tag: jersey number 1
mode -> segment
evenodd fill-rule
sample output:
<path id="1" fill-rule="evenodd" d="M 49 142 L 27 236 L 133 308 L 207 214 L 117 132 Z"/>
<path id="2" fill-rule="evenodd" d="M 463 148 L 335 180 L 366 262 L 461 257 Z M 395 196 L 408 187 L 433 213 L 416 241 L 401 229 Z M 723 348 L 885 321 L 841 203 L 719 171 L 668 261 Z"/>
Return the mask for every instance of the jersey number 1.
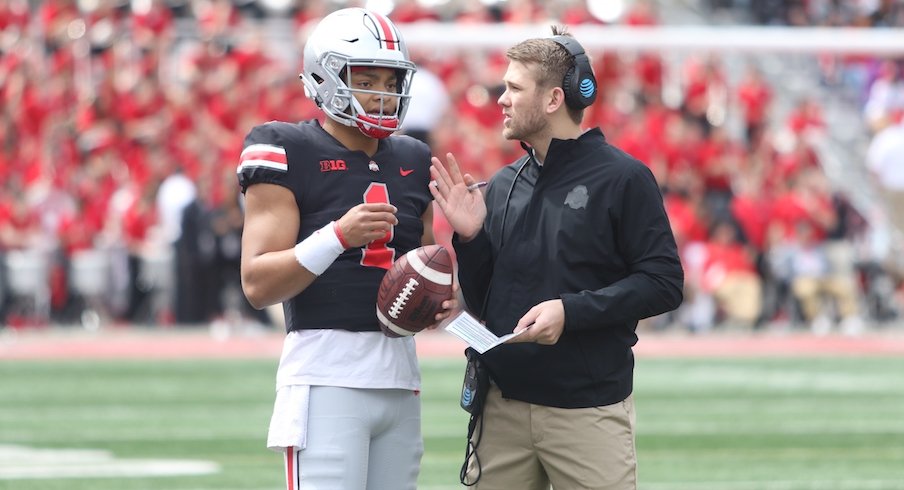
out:
<path id="1" fill-rule="evenodd" d="M 366 245 L 362 252 L 361 266 L 379 267 L 387 270 L 390 269 L 394 260 L 395 250 L 386 244 L 393 239 L 394 227 L 392 227 L 384 236 L 373 241 Z M 390 203 L 386 184 L 382 183 L 371 183 L 368 187 L 364 194 L 364 203 Z"/>

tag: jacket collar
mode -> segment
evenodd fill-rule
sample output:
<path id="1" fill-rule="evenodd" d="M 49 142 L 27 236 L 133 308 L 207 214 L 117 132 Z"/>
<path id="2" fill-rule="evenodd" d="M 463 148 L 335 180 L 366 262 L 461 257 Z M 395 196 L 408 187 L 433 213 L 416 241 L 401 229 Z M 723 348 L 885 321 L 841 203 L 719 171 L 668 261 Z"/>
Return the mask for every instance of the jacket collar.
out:
<path id="1" fill-rule="evenodd" d="M 599 127 L 595 127 L 587 130 L 576 139 L 562 139 L 552 138 L 545 160 L 542 166 L 547 166 L 546 164 L 560 160 L 574 160 L 574 158 L 570 158 L 571 154 L 576 151 L 580 151 L 588 145 L 605 141 L 605 137 Z M 539 164 L 534 156 L 534 149 L 526 143 L 521 140 L 520 145 L 527 153 L 530 159 L 535 163 Z"/>

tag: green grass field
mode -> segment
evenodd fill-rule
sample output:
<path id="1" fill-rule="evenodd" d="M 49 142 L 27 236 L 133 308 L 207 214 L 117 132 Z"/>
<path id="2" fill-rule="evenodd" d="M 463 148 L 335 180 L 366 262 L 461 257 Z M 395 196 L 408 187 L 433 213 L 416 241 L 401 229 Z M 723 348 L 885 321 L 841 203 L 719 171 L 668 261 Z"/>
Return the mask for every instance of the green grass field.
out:
<path id="1" fill-rule="evenodd" d="M 0 490 L 278 490 L 283 488 L 281 457 L 263 448 L 273 395 L 275 360 L 233 361 L 14 361 L 0 362 Z M 781 359 L 639 359 L 635 390 L 638 411 L 641 490 L 904 490 L 904 358 L 811 358 Z M 456 406 L 463 363 L 457 360 L 424 359 L 423 424 L 426 446 L 419 489 L 460 489 L 457 481 L 464 448 L 465 414 Z M 153 468 L 164 471 L 196 469 L 203 474 L 180 476 L 133 476 L 139 470 L 153 475 Z M 83 473 L 78 477 L 37 478 L 62 472 Z M 113 476 L 102 478 L 84 476 L 102 470 Z"/>

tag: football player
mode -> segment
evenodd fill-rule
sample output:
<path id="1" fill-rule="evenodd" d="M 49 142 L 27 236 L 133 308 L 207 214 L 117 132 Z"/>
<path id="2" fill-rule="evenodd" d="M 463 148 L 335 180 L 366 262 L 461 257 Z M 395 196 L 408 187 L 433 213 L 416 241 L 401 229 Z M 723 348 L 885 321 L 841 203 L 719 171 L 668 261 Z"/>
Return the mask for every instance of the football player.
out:
<path id="1" fill-rule="evenodd" d="M 415 489 L 423 447 L 420 425 L 420 376 L 413 337 L 391 338 L 380 332 L 375 307 L 379 283 L 395 259 L 412 249 L 434 243 L 429 147 L 417 139 L 395 134 L 408 110 L 410 82 L 416 69 L 396 26 L 382 15 L 359 8 L 347 8 L 324 17 L 311 33 L 304 48 L 302 80 L 306 93 L 326 115 L 323 121 L 271 122 L 253 128 L 246 137 L 237 173 L 247 207 L 242 242 L 241 270 L 244 293 L 256 309 L 282 302 L 288 331 L 277 374 L 277 392 L 268 438 L 268 448 L 285 453 L 287 488 Z M 436 319 L 439 324 L 458 304 L 452 297 Z"/>

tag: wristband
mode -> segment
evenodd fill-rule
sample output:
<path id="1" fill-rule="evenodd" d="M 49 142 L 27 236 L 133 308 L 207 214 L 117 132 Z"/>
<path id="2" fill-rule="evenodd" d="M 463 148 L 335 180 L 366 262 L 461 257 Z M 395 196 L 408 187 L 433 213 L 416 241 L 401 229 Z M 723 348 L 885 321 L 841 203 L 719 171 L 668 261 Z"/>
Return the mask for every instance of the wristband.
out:
<path id="1" fill-rule="evenodd" d="M 345 250 L 334 226 L 334 222 L 332 221 L 297 244 L 294 248 L 294 255 L 299 264 L 317 276 L 321 275 Z"/>
<path id="2" fill-rule="evenodd" d="M 337 222 L 333 222 L 333 230 L 337 237 L 341 246 L 346 250 L 350 247 L 345 238 Z"/>

